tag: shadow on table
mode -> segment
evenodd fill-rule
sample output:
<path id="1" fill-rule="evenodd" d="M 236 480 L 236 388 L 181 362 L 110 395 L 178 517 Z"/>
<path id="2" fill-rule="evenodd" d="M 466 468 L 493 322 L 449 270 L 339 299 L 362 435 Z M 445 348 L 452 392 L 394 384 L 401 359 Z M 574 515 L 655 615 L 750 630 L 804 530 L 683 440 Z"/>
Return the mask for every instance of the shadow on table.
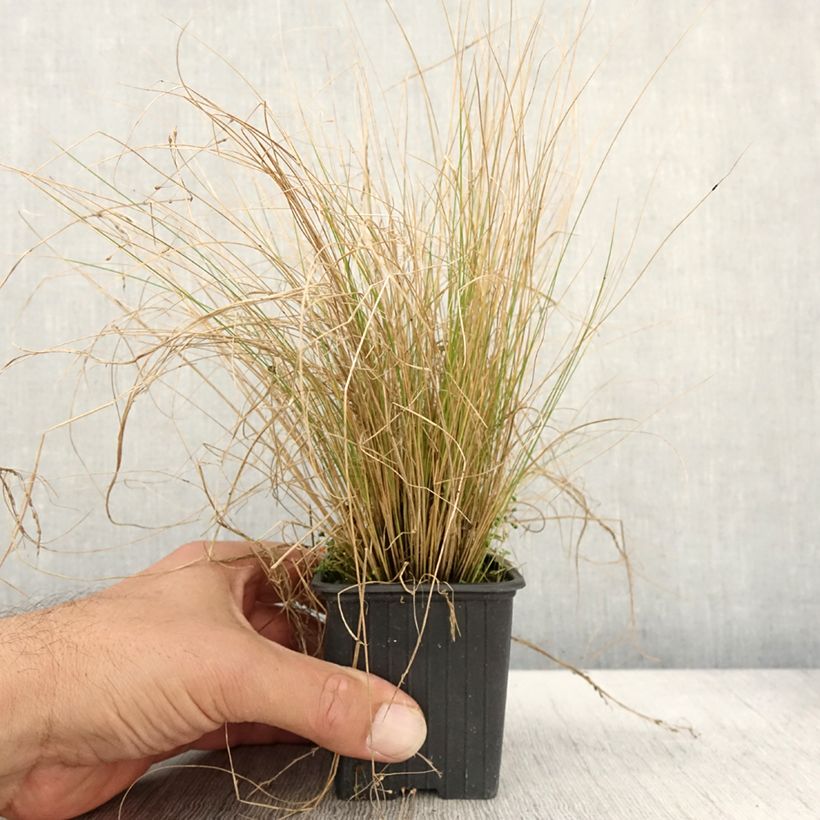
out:
<path id="1" fill-rule="evenodd" d="M 324 750 L 303 746 L 280 745 L 236 748 L 231 752 L 236 779 L 236 790 L 227 752 L 190 752 L 156 766 L 132 787 L 125 798 L 121 794 L 97 809 L 82 816 L 86 820 L 135 820 L 139 818 L 174 818 L 178 820 L 201 820 L 205 818 L 270 817 L 270 806 L 287 802 L 294 804 L 310 799 L 320 791 L 330 771 L 332 755 Z M 242 800 L 237 800 L 237 789 Z"/>

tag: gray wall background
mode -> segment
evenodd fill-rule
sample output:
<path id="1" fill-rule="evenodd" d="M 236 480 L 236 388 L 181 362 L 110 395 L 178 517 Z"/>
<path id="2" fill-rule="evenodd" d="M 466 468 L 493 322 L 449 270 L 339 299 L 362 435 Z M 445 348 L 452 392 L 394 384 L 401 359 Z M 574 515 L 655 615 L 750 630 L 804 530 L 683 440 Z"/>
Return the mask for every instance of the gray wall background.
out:
<path id="1" fill-rule="evenodd" d="M 623 569 L 609 564 L 605 543 L 593 534 L 577 572 L 559 528 L 515 535 L 512 544 L 529 581 L 517 604 L 517 633 L 556 654 L 589 666 L 807 666 L 820 664 L 820 445 L 816 431 L 820 402 L 820 208 L 820 5 L 798 0 L 717 0 L 699 17 L 700 2 L 594 2 L 580 69 L 607 55 L 583 107 L 581 152 L 594 156 L 660 60 L 690 23 L 695 26 L 657 79 L 623 134 L 597 192 L 587 227 L 607 236 L 617 201 L 620 226 L 632 227 L 649 182 L 655 181 L 636 256 L 643 259 L 664 233 L 747 150 L 735 172 L 676 236 L 597 342 L 567 399 L 589 417 L 625 417 L 620 429 L 634 431 L 582 469 L 582 481 L 601 515 L 622 519 L 635 568 L 635 626 L 630 626 Z M 274 104 L 292 93 L 294 81 L 313 88 L 351 61 L 351 16 L 385 80 L 404 76 L 406 55 L 386 6 L 380 2 L 315 2 L 146 2 L 131 4 L 86 0 L 21 4 L 0 0 L 0 99 L 3 105 L 0 162 L 32 169 L 54 153 L 53 140 L 66 146 L 98 129 L 125 137 L 149 98 L 134 89 L 174 78 L 175 20 L 235 63 Z M 27 605 L 92 587 L 145 566 L 202 529 L 193 523 L 162 534 L 115 529 L 100 516 L 98 484 L 114 458 L 110 424 L 97 422 L 78 431 L 93 481 L 85 477 L 66 435 L 51 435 L 43 468 L 53 487 L 41 514 L 53 541 L 43 553 L 12 556 L 0 570 L 0 608 Z M 41 346 L 100 327 L 105 310 L 91 295 L 60 279 L 41 291 L 26 314 L 20 313 L 34 286 L 60 267 L 44 259 L 25 268 L 0 294 L 0 360 L 14 355 L 14 344 Z M 0 376 L 0 464 L 30 468 L 42 430 L 67 417 L 78 378 L 66 358 L 32 361 Z M 19 214 L 41 225 L 51 218 L 41 198 L 17 177 L 5 173 L 0 191 L 0 259 L 5 269 L 34 238 Z M 437 1 L 396 4 L 423 54 L 442 55 L 446 38 Z M 128 497 L 129 512 L 144 521 L 176 520 L 189 502 L 184 486 L 170 491 L 161 485 Z M 146 415 L 132 445 L 149 467 L 172 469 L 170 422 Z M 228 100 L 234 80 L 191 44 L 185 52 L 198 86 Z M 566 20 L 581 4 L 547 2 L 546 20 Z M 105 395 L 105 374 L 91 374 L 82 396 Z M 517 646 L 515 665 L 545 666 L 539 657 Z M 152 121 L 165 134 L 177 123 L 160 109 Z M 184 432 L 194 442 L 204 434 L 193 417 Z M 516 13 L 525 17 L 536 3 L 516 3 Z"/>

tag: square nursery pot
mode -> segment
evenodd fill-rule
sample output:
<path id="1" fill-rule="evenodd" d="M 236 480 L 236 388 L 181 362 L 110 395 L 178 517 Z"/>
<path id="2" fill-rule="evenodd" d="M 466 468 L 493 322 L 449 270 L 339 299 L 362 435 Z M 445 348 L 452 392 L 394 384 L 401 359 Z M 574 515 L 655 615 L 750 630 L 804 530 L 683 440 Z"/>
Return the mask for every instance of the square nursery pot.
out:
<path id="1" fill-rule="evenodd" d="M 430 599 L 430 610 L 421 643 L 402 687 L 423 707 L 429 732 L 419 755 L 401 764 L 375 764 L 377 774 L 387 775 L 380 780 L 379 793 L 384 797 L 398 796 L 411 789 L 437 792 L 441 798 L 461 799 L 492 798 L 498 791 L 511 637 L 513 596 L 525 583 L 519 572 L 511 568 L 503 581 L 471 584 L 440 585 Z M 398 685 L 418 641 L 418 625 L 422 624 L 431 585 L 420 585 L 413 596 L 400 584 L 373 584 L 365 585 L 365 616 L 370 672 Z M 341 665 L 353 665 L 355 643 L 345 623 L 356 633 L 360 611 L 359 591 L 354 585 L 325 582 L 319 573 L 313 579 L 313 588 L 328 609 L 324 658 Z M 335 781 L 336 795 L 343 798 L 370 796 L 373 770 L 371 761 L 341 758 Z M 357 666 L 364 669 L 364 652 L 360 649 Z M 458 629 L 453 638 L 452 617 L 454 612 Z M 440 775 L 423 760 L 428 758 Z"/>

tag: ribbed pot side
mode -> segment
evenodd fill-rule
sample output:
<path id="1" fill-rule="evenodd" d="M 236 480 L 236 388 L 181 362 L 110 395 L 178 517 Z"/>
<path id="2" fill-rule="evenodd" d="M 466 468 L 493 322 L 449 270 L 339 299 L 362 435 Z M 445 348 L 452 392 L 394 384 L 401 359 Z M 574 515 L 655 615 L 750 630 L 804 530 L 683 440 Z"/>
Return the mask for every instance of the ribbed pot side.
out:
<path id="1" fill-rule="evenodd" d="M 419 648 L 402 687 L 420 704 L 428 723 L 427 740 L 417 756 L 402 764 L 376 764 L 381 797 L 396 797 L 411 789 L 437 792 L 440 797 L 451 799 L 484 799 L 494 797 L 498 791 L 510 649 L 513 599 L 516 591 L 524 586 L 524 578 L 511 568 L 504 581 L 494 583 L 441 585 L 430 596 L 430 585 L 420 585 L 412 595 L 399 584 L 366 584 L 365 589 L 365 622 L 370 672 L 397 684 L 409 664 L 429 604 L 427 619 Z M 356 586 L 324 582 L 318 574 L 312 585 L 328 609 L 324 658 L 341 665 L 353 665 L 355 642 L 349 631 L 357 632 L 360 613 L 360 594 Z M 335 781 L 336 793 L 341 798 L 370 797 L 373 778 L 372 761 L 341 758 Z M 364 669 L 364 653 L 360 650 L 356 665 Z M 453 631 L 453 614 L 458 628 Z M 425 757 L 438 772 L 432 770 Z"/>

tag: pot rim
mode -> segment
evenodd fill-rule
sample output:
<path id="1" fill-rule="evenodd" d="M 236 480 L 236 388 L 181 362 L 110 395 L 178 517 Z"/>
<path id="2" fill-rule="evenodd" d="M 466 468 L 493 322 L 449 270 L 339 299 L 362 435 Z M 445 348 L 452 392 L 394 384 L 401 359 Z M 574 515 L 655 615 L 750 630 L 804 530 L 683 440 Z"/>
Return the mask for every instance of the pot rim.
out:
<path id="1" fill-rule="evenodd" d="M 435 586 L 439 592 L 452 592 L 453 596 L 462 599 L 466 597 L 480 598 L 484 597 L 511 596 L 518 590 L 524 587 L 526 583 L 524 578 L 516 567 L 508 565 L 505 581 L 475 583 L 469 584 L 441 582 Z M 322 580 L 322 572 L 315 572 L 311 585 L 321 598 L 341 597 L 346 598 L 359 598 L 359 586 L 354 582 L 330 582 Z M 373 581 L 365 584 L 364 595 L 369 598 L 412 594 L 413 589 L 417 593 L 430 592 L 434 585 L 430 583 L 422 583 L 413 588 L 409 585 Z"/>

